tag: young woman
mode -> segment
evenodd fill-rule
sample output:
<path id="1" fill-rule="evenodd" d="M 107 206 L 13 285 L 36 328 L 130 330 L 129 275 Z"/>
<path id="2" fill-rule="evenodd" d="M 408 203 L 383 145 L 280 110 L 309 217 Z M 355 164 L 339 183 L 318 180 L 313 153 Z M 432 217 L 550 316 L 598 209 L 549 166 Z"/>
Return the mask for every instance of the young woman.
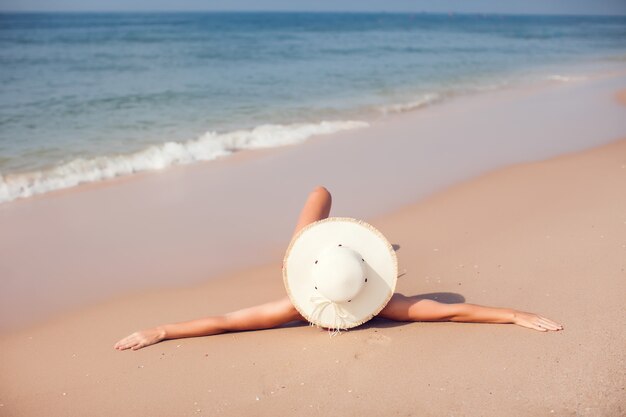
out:
<path id="1" fill-rule="evenodd" d="M 226 332 L 230 332 L 273 328 L 294 321 L 306 321 L 298 312 L 287 296 L 276 301 L 236 311 L 220 316 L 215 316 L 174 324 L 167 324 L 136 332 L 115 343 L 114 348 L 120 350 L 130 349 L 135 350 L 169 339 L 214 335 Z M 563 326 L 549 319 L 535 314 L 512 309 L 488 307 L 465 303 L 447 304 L 438 302 L 418 296 L 409 297 L 396 293 L 377 316 L 396 321 L 445 321 L 487 323 L 509 323 L 544 332 L 562 330 Z M 326 188 L 319 186 L 310 193 L 300 215 L 294 234 L 295 235 L 306 225 L 328 217 L 331 209 L 331 196 Z"/>

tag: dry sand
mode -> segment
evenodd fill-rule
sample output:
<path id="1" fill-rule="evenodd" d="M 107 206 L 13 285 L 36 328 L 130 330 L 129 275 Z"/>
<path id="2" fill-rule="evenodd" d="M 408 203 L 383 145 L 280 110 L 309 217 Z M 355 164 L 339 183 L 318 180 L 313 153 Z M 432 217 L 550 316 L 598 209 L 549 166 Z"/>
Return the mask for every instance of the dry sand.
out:
<path id="1" fill-rule="evenodd" d="M 332 338 L 323 331 L 300 325 L 271 330 L 168 341 L 137 351 L 115 351 L 112 344 L 135 329 L 223 312 L 283 296 L 279 262 L 264 267 L 245 270 L 195 287 L 133 295 L 63 316 L 47 323 L 7 334 L 0 341 L 0 416 L 88 416 L 329 415 L 504 416 L 618 416 L 626 414 L 626 316 L 623 302 L 626 290 L 626 139 L 603 147 L 542 162 L 509 167 L 453 187 L 389 215 L 370 219 L 398 248 L 400 267 L 407 272 L 399 281 L 398 291 L 408 294 L 421 294 L 444 301 L 461 301 L 516 308 L 538 313 L 565 324 L 564 332 L 542 333 L 512 325 L 441 323 L 395 323 L 379 319 Z"/>

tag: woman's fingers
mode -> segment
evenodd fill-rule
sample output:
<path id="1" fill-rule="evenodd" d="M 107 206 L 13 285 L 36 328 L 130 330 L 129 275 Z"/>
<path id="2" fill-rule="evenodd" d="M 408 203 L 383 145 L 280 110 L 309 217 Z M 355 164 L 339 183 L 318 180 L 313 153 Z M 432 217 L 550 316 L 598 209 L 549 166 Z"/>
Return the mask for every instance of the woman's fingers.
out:
<path id="1" fill-rule="evenodd" d="M 517 324 L 527 328 L 539 331 L 547 331 L 547 329 L 542 328 L 535 320 L 529 319 L 523 319 L 525 320 L 520 320 Z"/>
<path id="2" fill-rule="evenodd" d="M 162 340 L 155 336 L 153 330 L 146 330 L 142 331 L 136 332 L 124 338 L 117 342 L 114 346 L 115 349 L 120 350 L 130 349 L 135 350 L 148 346 Z"/>
<path id="3" fill-rule="evenodd" d="M 133 333 L 117 342 L 114 346 L 115 349 L 122 350 L 128 349 L 128 348 L 133 346 L 139 343 L 139 338 L 137 333 Z"/>
<path id="4" fill-rule="evenodd" d="M 124 343 L 119 346 L 118 349 L 120 350 L 124 350 L 130 348 L 135 345 L 138 344 L 134 341 L 131 341 Z"/>
<path id="5" fill-rule="evenodd" d="M 541 316 L 537 317 L 539 318 L 540 324 L 547 326 L 550 330 L 560 330 L 564 327 L 563 326 L 547 318 Z"/>
<path id="6" fill-rule="evenodd" d="M 549 329 L 557 328 L 556 327 L 545 320 L 541 318 L 540 317 L 537 321 L 538 326 Z"/>
<path id="7" fill-rule="evenodd" d="M 540 323 L 543 326 L 541 327 L 545 327 L 550 330 L 560 330 L 561 328 L 561 326 L 548 320 L 542 319 L 541 318 Z"/>
<path id="8" fill-rule="evenodd" d="M 557 327 L 561 329 L 564 327 L 560 324 L 549 319 L 544 317 L 540 317 L 541 319 L 546 321 L 547 323 Z"/>
<path id="9" fill-rule="evenodd" d="M 543 332 L 550 331 L 558 331 L 563 329 L 563 326 L 545 317 L 540 316 L 532 313 L 522 312 L 516 312 L 515 320 L 514 323 L 528 328 Z"/>
<path id="10" fill-rule="evenodd" d="M 535 318 L 530 320 L 530 322 L 534 329 L 541 331 L 557 331 L 562 329 L 561 325 L 541 316 L 536 316 Z"/>

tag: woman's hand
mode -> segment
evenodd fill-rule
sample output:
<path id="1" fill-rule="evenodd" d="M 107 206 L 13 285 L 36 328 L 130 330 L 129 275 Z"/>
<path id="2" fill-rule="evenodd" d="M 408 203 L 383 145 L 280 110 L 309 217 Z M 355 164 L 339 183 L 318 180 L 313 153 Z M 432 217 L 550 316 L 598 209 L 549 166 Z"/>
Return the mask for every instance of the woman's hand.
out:
<path id="1" fill-rule="evenodd" d="M 544 332 L 549 331 L 556 331 L 563 330 L 563 326 L 551 320 L 541 316 L 531 313 L 519 311 L 514 311 L 513 323 L 520 326 Z"/>
<path id="2" fill-rule="evenodd" d="M 130 349 L 135 350 L 157 343 L 165 339 L 165 330 L 159 327 L 155 328 L 136 332 L 118 341 L 114 346 L 115 349 L 120 350 Z"/>

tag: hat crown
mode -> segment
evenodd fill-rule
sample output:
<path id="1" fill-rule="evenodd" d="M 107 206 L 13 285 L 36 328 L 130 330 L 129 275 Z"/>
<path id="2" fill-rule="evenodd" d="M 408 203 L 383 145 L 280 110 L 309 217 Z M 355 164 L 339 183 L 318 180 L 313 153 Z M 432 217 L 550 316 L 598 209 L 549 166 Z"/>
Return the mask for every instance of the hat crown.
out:
<path id="1" fill-rule="evenodd" d="M 350 248 L 344 246 L 340 244 L 335 244 L 321 251 L 318 255 L 312 271 L 312 276 L 314 284 L 318 292 L 328 300 L 336 303 L 347 302 L 353 298 L 360 292 L 364 285 L 366 279 L 364 261 L 359 253 Z"/>

